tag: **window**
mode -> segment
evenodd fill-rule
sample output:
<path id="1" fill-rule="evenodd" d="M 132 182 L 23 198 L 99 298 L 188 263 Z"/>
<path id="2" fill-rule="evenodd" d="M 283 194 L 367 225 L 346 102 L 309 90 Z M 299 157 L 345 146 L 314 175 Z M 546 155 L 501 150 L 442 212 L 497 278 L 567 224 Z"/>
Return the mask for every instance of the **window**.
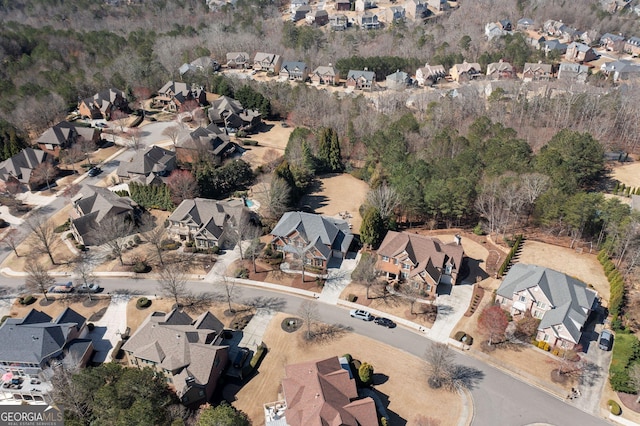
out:
<path id="1" fill-rule="evenodd" d="M 393 259 L 393 262 L 396 266 L 398 263 L 398 259 Z"/>
<path id="2" fill-rule="evenodd" d="M 408 278 L 408 273 L 404 272 L 401 273 L 401 278 L 405 279 Z"/>
<path id="3" fill-rule="evenodd" d="M 382 261 L 387 262 L 389 262 L 389 257 L 387 256 L 382 256 Z"/>
<path id="4" fill-rule="evenodd" d="M 535 309 L 533 316 L 538 319 L 541 319 L 543 316 L 543 312 L 536 310 Z"/>
<path id="5" fill-rule="evenodd" d="M 520 296 L 519 297 L 519 301 L 522 302 L 526 302 L 526 296 L 522 295 Z"/>
<path id="6" fill-rule="evenodd" d="M 420 288 L 420 284 L 418 282 L 414 282 L 413 285 L 414 289 L 418 289 Z"/>
<path id="7" fill-rule="evenodd" d="M 550 337 L 549 335 L 545 333 L 544 336 L 543 341 L 548 342 Z"/>
<path id="8" fill-rule="evenodd" d="M 431 287 L 433 287 L 429 284 L 425 284 L 425 288 L 427 292 L 431 291 Z"/>
<path id="9" fill-rule="evenodd" d="M 536 304 L 537 307 L 541 309 L 545 309 L 546 308 L 546 304 L 545 303 L 541 301 L 537 301 Z"/>
<path id="10" fill-rule="evenodd" d="M 404 269 L 408 269 L 407 270 L 411 268 L 411 265 L 406 263 L 402 265 L 403 270 Z"/>

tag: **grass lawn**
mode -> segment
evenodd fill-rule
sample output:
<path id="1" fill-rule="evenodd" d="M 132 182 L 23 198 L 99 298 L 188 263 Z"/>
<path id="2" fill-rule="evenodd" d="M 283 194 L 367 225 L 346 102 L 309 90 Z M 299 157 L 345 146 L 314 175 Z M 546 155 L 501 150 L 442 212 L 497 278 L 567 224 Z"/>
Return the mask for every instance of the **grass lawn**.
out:
<path id="1" fill-rule="evenodd" d="M 615 335 L 610 373 L 611 380 L 618 388 L 623 389 L 628 381 L 627 368 L 634 359 L 638 351 L 639 343 L 638 339 L 635 335 L 619 333 Z M 633 388 L 631 386 L 625 391 L 629 392 L 633 392 Z"/>

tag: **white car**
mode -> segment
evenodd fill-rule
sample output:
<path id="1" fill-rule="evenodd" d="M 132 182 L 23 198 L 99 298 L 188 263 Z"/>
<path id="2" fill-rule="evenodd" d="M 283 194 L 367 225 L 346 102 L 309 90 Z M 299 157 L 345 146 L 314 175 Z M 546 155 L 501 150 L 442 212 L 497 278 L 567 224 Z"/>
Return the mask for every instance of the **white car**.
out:
<path id="1" fill-rule="evenodd" d="M 80 293 L 96 293 L 100 291 L 100 287 L 96 284 L 82 284 L 82 285 L 76 288 L 76 291 Z"/>
<path id="2" fill-rule="evenodd" d="M 366 321 L 371 321 L 375 318 L 367 311 L 363 310 L 351 310 L 350 312 L 350 316 L 354 318 L 358 318 L 363 320 Z"/>

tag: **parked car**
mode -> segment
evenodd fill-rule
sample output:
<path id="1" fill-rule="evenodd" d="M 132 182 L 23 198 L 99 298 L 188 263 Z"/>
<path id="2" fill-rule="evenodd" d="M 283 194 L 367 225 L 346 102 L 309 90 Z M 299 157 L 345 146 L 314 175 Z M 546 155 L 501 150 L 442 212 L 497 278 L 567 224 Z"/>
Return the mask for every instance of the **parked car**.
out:
<path id="1" fill-rule="evenodd" d="M 378 317 L 373 321 L 377 324 L 388 328 L 395 328 L 397 324 L 393 321 L 387 318 L 382 317 Z"/>
<path id="2" fill-rule="evenodd" d="M 96 293 L 100 291 L 100 287 L 96 284 L 83 284 L 76 288 L 76 292 L 83 293 Z"/>
<path id="3" fill-rule="evenodd" d="M 89 169 L 88 174 L 90 177 L 94 177 L 102 173 L 102 169 L 100 167 L 94 166 Z"/>
<path id="4" fill-rule="evenodd" d="M 239 351 L 236 355 L 234 359 L 233 364 L 234 368 L 242 368 L 246 360 L 249 355 L 250 351 L 248 348 L 244 347 L 239 347 Z"/>
<path id="5" fill-rule="evenodd" d="M 358 318 L 363 320 L 366 321 L 371 321 L 375 318 L 367 311 L 363 310 L 351 310 L 350 312 L 350 316 L 354 318 Z"/>
<path id="6" fill-rule="evenodd" d="M 65 284 L 60 284 L 52 286 L 48 289 L 48 293 L 69 293 L 73 291 L 74 289 L 72 282 L 69 282 Z"/>
<path id="7" fill-rule="evenodd" d="M 613 338 L 613 334 L 608 330 L 603 330 L 600 335 L 599 342 L 598 346 L 601 350 L 608 351 L 612 348 Z"/>

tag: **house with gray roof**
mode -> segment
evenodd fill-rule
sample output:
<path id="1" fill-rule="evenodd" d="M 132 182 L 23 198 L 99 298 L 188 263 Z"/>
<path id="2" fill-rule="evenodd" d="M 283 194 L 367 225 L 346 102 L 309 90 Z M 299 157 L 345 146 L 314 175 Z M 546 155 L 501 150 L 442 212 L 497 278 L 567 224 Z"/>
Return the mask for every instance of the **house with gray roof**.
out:
<path id="1" fill-rule="evenodd" d="M 281 56 L 276 54 L 260 52 L 257 52 L 254 58 L 253 69 L 257 71 L 264 71 L 269 72 L 275 74 L 279 73 L 283 61 Z"/>
<path id="2" fill-rule="evenodd" d="M 226 63 L 227 67 L 232 69 L 239 68 L 251 68 L 251 60 L 249 54 L 245 52 L 230 52 L 226 54 Z"/>
<path id="3" fill-rule="evenodd" d="M 346 87 L 350 87 L 355 89 L 364 90 L 371 90 L 375 82 L 375 74 L 373 71 L 369 71 L 367 69 L 363 70 L 349 70 L 346 81 Z"/>
<path id="4" fill-rule="evenodd" d="M 9 381 L 0 381 L 1 391 L 10 392 L 13 400 L 29 402 L 38 401 L 49 401 L 48 393 L 51 389 L 51 385 L 48 381 L 50 367 L 62 363 L 74 367 L 84 367 L 92 356 L 94 350 L 91 340 L 86 338 L 88 331 L 86 318 L 68 307 L 55 319 L 43 312 L 33 309 L 23 318 L 7 318 L 0 326 L 0 338 L 3 343 L 0 347 L 0 375 Z M 21 378 L 21 384 L 10 383 L 12 378 Z"/>
<path id="5" fill-rule="evenodd" d="M 530 18 L 522 18 L 516 22 L 516 29 L 520 31 L 526 31 L 533 28 L 534 24 L 534 20 Z"/>
<path id="6" fill-rule="evenodd" d="M 640 37 L 634 37 L 631 37 L 625 42 L 624 49 L 625 52 L 632 55 L 637 56 L 640 54 Z"/>
<path id="7" fill-rule="evenodd" d="M 244 152 L 242 148 L 235 143 L 231 141 L 229 135 L 218 128 L 216 124 L 213 123 L 206 128 L 199 127 L 188 133 L 181 135 L 177 141 L 175 147 L 177 161 L 180 163 L 191 163 L 197 160 L 198 156 L 203 155 L 209 155 L 215 162 L 220 162 L 237 154 Z"/>
<path id="8" fill-rule="evenodd" d="M 339 71 L 329 63 L 329 66 L 318 66 L 312 73 L 310 77 L 311 82 L 315 84 L 324 84 L 335 85 L 339 83 L 340 80 Z"/>
<path id="9" fill-rule="evenodd" d="M 128 356 L 129 366 L 142 369 L 149 367 L 164 375 L 184 405 L 194 407 L 210 400 L 228 362 L 228 346 L 222 346 L 223 325 L 211 312 L 206 312 L 194 319 L 184 312 L 176 309 L 169 312 L 154 312 L 150 314 L 132 336 L 123 344 L 122 349 Z"/>
<path id="10" fill-rule="evenodd" d="M 608 51 L 612 51 L 619 52 L 624 51 L 625 39 L 622 35 L 618 35 L 609 33 L 606 33 L 600 37 L 600 45 Z"/>
<path id="11" fill-rule="evenodd" d="M 84 138 L 90 141 L 97 142 L 98 138 L 98 133 L 95 128 L 82 127 L 78 127 L 71 123 L 66 121 L 62 121 L 53 126 L 48 129 L 37 139 L 36 143 L 40 149 L 56 157 L 58 156 L 61 150 L 68 148 L 81 138 Z"/>
<path id="12" fill-rule="evenodd" d="M 32 186 L 31 177 L 33 170 L 45 161 L 53 161 L 50 155 L 44 151 L 31 148 L 25 148 L 17 154 L 1 162 L 0 163 L 0 187 L 5 188 L 7 183 L 12 182 L 16 182 L 26 185 L 32 190 Z"/>
<path id="13" fill-rule="evenodd" d="M 260 111 L 245 108 L 238 100 L 225 96 L 220 96 L 219 98 L 211 102 L 211 106 L 208 111 L 208 116 L 211 123 L 216 125 L 223 130 L 232 128 L 249 132 L 261 124 L 262 120 Z"/>
<path id="14" fill-rule="evenodd" d="M 304 82 L 308 77 L 310 72 L 308 67 L 305 62 L 293 61 L 285 61 L 282 65 L 280 71 L 279 76 L 288 80 L 295 81 L 300 81 Z"/>
<path id="15" fill-rule="evenodd" d="M 121 90 L 112 88 L 97 93 L 91 97 L 83 99 L 78 103 L 78 111 L 81 116 L 91 119 L 101 119 L 110 120 L 112 114 L 116 111 L 128 112 L 129 110 L 128 103 L 124 94 Z"/>
<path id="16" fill-rule="evenodd" d="M 74 235 L 78 242 L 86 246 L 100 244 L 103 239 L 101 228 L 112 221 L 134 221 L 137 214 L 137 205 L 128 197 L 123 197 L 119 196 L 107 188 L 90 185 L 84 185 L 72 200 L 73 210 L 71 216 L 71 225 L 70 230 Z"/>
<path id="17" fill-rule="evenodd" d="M 362 29 L 369 30 L 374 29 L 378 29 L 381 27 L 381 23 L 379 22 L 378 15 L 367 11 L 358 17 L 360 28 Z"/>
<path id="18" fill-rule="evenodd" d="M 598 301 L 597 292 L 587 287 L 585 283 L 558 271 L 535 265 L 518 264 L 513 265 L 497 290 L 496 301 L 503 309 L 508 310 L 515 319 L 523 317 L 527 312 L 541 320 L 538 329 L 536 340 L 547 342 L 552 347 L 557 346 L 564 349 L 573 349 L 580 341 L 583 327 L 589 315 L 597 306 Z"/>
<path id="19" fill-rule="evenodd" d="M 569 61 L 577 62 L 581 63 L 588 62 L 598 59 L 598 54 L 589 46 L 585 44 L 576 42 L 572 42 L 567 46 L 567 50 L 565 55 L 565 59 Z"/>
<path id="20" fill-rule="evenodd" d="M 556 54 L 561 55 L 566 53 L 567 49 L 567 45 L 563 43 L 556 39 L 549 39 L 551 40 L 546 40 L 542 42 L 542 49 L 545 53 L 547 55 L 552 52 L 558 53 Z"/>
<path id="21" fill-rule="evenodd" d="M 150 146 L 144 151 L 136 153 L 130 162 L 121 162 L 117 170 L 117 174 L 119 178 L 126 180 L 134 179 L 146 182 L 148 177 L 152 179 L 157 176 L 168 176 L 176 167 L 176 153 L 158 146 Z"/>
<path id="22" fill-rule="evenodd" d="M 179 68 L 179 72 L 181 76 L 182 76 L 188 73 L 192 73 L 199 72 L 206 73 L 218 71 L 220 68 L 220 64 L 214 59 L 208 56 L 203 56 L 189 63 L 183 63 Z"/>
<path id="23" fill-rule="evenodd" d="M 331 217 L 302 212 L 287 212 L 282 217 L 271 232 L 272 239 L 271 244 L 274 249 L 283 252 L 285 259 L 297 259 L 304 258 L 304 263 L 324 270 L 331 258 L 345 259 L 354 237 L 350 230 L 349 223 L 344 220 Z"/>
<path id="24" fill-rule="evenodd" d="M 189 102 L 195 103 L 196 106 L 208 105 L 205 91 L 202 87 L 181 82 L 169 81 L 163 87 L 158 90 L 158 95 L 153 100 L 154 107 L 160 107 L 168 111 L 173 112 L 179 111 Z"/>
<path id="25" fill-rule="evenodd" d="M 613 74 L 613 81 L 618 82 L 622 80 L 627 80 L 636 79 L 640 78 L 640 66 L 631 61 L 627 60 L 619 60 L 611 62 L 603 63 L 601 66 L 601 70 L 603 74 L 608 76 Z"/>
<path id="26" fill-rule="evenodd" d="M 346 15 L 340 14 L 335 15 L 331 15 L 329 18 L 329 25 L 332 31 L 343 31 L 347 29 L 348 25 L 348 19 Z M 350 3 L 347 1 L 348 5 Z"/>
<path id="27" fill-rule="evenodd" d="M 573 82 L 585 83 L 589 73 L 589 68 L 588 66 L 575 63 L 570 63 L 564 62 L 560 64 L 557 77 L 559 81 L 563 80 Z"/>
<path id="28" fill-rule="evenodd" d="M 398 70 L 396 72 L 386 76 L 386 88 L 390 90 L 394 90 L 399 91 L 404 90 L 408 86 L 409 82 L 409 78 L 408 73 Z"/>
<path id="29" fill-rule="evenodd" d="M 239 225 L 247 221 L 257 224 L 258 220 L 252 212 L 245 207 L 244 200 L 237 199 L 222 201 L 200 198 L 183 200 L 168 218 L 167 233 L 176 240 L 193 241 L 197 248 L 204 249 L 216 247 L 233 247 L 235 240 L 230 234 Z"/>
<path id="30" fill-rule="evenodd" d="M 308 24 L 318 26 L 322 26 L 326 25 L 329 21 L 329 16 L 327 10 L 316 10 L 308 13 L 305 19 Z"/>

